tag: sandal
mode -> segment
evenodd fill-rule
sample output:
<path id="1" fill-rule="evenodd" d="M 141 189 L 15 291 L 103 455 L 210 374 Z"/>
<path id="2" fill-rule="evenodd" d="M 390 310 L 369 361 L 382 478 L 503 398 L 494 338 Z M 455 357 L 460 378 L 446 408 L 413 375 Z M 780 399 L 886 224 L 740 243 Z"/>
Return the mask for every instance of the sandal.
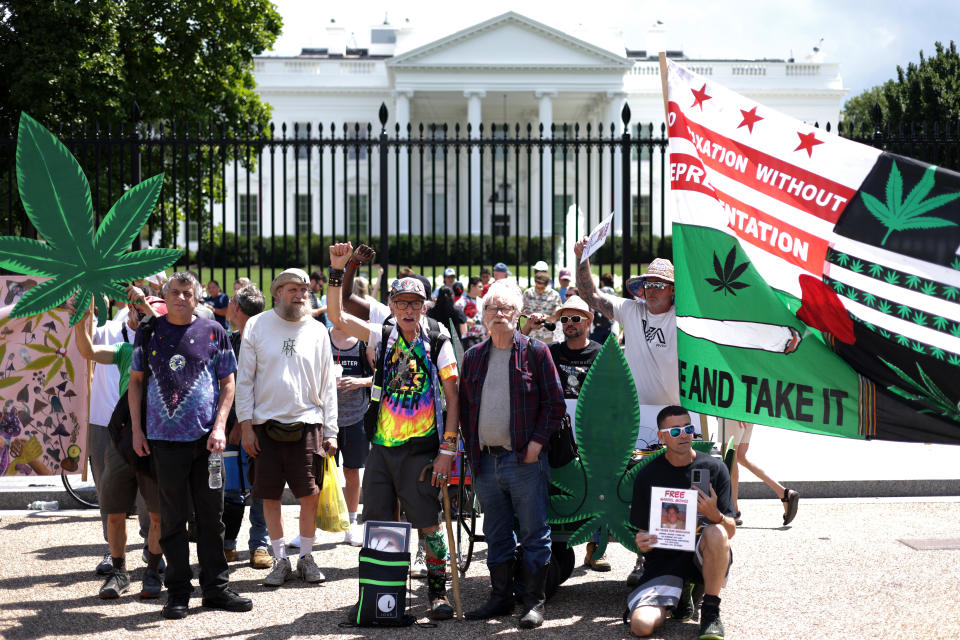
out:
<path id="1" fill-rule="evenodd" d="M 783 517 L 783 525 L 785 526 L 791 523 L 797 514 L 800 495 L 797 491 L 785 488 L 784 496 L 780 501 L 788 505 Z"/>

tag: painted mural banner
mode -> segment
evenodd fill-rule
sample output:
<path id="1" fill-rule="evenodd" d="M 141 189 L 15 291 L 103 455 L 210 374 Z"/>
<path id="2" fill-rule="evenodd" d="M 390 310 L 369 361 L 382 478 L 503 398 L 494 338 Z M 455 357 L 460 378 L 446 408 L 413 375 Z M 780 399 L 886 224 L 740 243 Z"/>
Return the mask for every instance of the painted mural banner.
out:
<path id="1" fill-rule="evenodd" d="M 770 109 L 661 58 L 669 136 L 671 190 L 675 207 L 674 246 L 682 405 L 694 411 L 771 426 L 846 437 L 949 443 L 960 443 L 960 173 L 849 141 Z"/>
<path id="2" fill-rule="evenodd" d="M 88 422 L 88 366 L 73 343 L 74 332 L 69 326 L 69 312 L 64 308 L 56 308 L 26 318 L 15 318 L 10 313 L 22 296 L 42 283 L 42 279 L 19 276 L 0 276 L 0 411 L 0 476 L 46 475 L 79 472 L 86 455 L 86 434 Z"/>

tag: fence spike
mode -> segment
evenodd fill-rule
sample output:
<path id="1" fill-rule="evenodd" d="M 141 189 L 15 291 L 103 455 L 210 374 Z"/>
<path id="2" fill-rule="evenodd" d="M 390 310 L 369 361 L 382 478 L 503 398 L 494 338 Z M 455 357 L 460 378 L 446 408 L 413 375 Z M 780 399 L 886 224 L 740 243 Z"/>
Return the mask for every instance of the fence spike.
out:
<path id="1" fill-rule="evenodd" d="M 631 119 L 631 111 L 628 104 L 625 100 L 623 107 L 621 111 L 621 119 L 625 129 L 628 127 Z"/>

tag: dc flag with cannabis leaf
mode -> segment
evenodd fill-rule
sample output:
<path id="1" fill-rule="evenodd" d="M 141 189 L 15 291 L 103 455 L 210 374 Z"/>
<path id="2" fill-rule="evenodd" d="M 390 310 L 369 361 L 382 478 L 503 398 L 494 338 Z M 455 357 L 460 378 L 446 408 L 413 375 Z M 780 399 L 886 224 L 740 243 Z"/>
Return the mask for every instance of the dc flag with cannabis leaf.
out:
<path id="1" fill-rule="evenodd" d="M 843 139 L 755 102 L 661 58 L 670 141 L 670 181 L 675 213 L 673 233 L 682 404 L 691 410 L 778 427 L 855 438 L 960 443 L 960 174 Z"/>

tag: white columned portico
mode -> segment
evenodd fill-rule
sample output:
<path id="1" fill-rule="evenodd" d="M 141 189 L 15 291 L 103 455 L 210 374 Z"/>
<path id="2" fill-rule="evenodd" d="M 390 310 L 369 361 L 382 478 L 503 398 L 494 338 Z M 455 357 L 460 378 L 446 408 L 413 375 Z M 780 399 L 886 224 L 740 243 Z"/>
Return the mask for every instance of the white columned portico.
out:
<path id="1" fill-rule="evenodd" d="M 537 203 L 531 203 L 536 213 L 538 230 L 539 234 L 552 233 L 553 229 L 553 201 L 552 168 L 552 151 L 546 146 L 543 151 L 542 173 L 540 177 L 541 187 L 538 191 Z M 557 92 L 553 90 L 536 90 L 534 96 L 538 99 L 539 123 L 542 127 L 542 135 L 544 139 L 552 139 L 553 109 L 553 98 L 557 97 Z M 528 234 L 533 231 L 528 230 Z M 537 256 L 538 260 L 542 256 Z"/>
<path id="2" fill-rule="evenodd" d="M 620 224 L 621 234 L 623 227 L 624 219 L 623 215 L 622 188 L 623 175 L 620 169 L 622 161 L 622 151 L 619 145 L 613 147 L 611 167 L 613 177 L 612 210 L 614 214 L 614 229 Z M 605 94 L 607 99 L 604 130 L 607 135 L 611 135 L 610 124 L 614 124 L 612 135 L 616 138 L 624 133 L 621 112 L 627 95 L 622 92 L 609 91 Z M 604 184 L 610 185 L 609 177 Z"/>
<path id="3" fill-rule="evenodd" d="M 395 233 L 409 233 L 409 158 L 406 147 L 398 147 L 397 153 L 398 171 L 397 200 L 397 209 L 399 216 L 399 227 Z M 395 119 L 399 129 L 399 138 L 405 140 L 408 136 L 408 126 L 410 122 L 410 100 L 413 95 L 413 91 L 405 90 L 395 92 Z"/>
<path id="4" fill-rule="evenodd" d="M 468 212 L 468 217 L 471 233 L 479 233 L 481 220 L 483 213 L 481 197 L 481 178 L 480 153 L 479 146 L 470 149 L 470 198 Z M 470 139 L 479 139 L 482 119 L 482 99 L 486 96 L 486 92 L 482 90 L 469 90 L 464 92 L 464 96 L 467 100 L 467 117 L 469 128 Z"/>

